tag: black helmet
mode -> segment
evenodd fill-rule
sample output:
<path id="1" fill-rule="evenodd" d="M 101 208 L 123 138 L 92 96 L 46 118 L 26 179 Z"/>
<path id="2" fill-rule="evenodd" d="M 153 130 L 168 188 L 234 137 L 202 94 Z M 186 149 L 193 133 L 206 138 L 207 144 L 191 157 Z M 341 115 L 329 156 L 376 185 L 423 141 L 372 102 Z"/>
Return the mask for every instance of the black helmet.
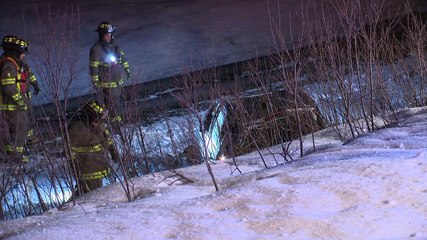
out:
<path id="1" fill-rule="evenodd" d="M 98 27 L 96 31 L 100 33 L 98 34 L 104 34 L 106 33 L 111 34 L 115 32 L 115 26 L 114 26 L 110 24 L 109 23 L 109 22 L 104 21 L 102 22 L 98 25 Z"/>
<path id="2" fill-rule="evenodd" d="M 28 52 L 29 42 L 24 40 L 23 39 L 13 35 L 8 35 L 4 37 L 1 45 L 0 46 L 4 48 L 6 50 L 17 50 L 21 52 Z"/>

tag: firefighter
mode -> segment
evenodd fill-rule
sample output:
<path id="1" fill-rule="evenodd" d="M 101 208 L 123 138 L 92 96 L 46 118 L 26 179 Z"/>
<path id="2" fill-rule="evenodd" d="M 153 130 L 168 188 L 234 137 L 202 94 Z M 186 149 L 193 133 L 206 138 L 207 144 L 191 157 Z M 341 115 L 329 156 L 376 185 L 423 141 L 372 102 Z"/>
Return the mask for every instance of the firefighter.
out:
<path id="1" fill-rule="evenodd" d="M 1 115 L 1 124 L 2 152 L 7 155 L 4 159 L 5 163 L 11 160 L 16 164 L 28 163 L 28 156 L 24 155 L 25 147 L 25 142 L 30 129 L 29 108 L 29 100 L 27 96 L 27 92 L 29 88 L 27 78 L 25 74 L 27 66 L 24 62 L 25 56 L 28 51 L 28 47 L 29 43 L 23 39 L 12 35 L 8 35 L 3 38 L 1 45 L 5 53 L 0 58 L 1 105 L 0 103 Z"/>
<path id="2" fill-rule="evenodd" d="M 72 158 L 70 166 L 76 178 L 77 187 L 75 193 L 77 196 L 102 186 L 102 180 L 109 175 L 111 169 L 108 159 L 108 152 L 110 153 L 113 160 L 117 161 L 119 157 L 114 145 L 113 138 L 105 122 L 107 115 L 107 111 L 95 99 L 80 107 L 71 119 L 68 125 L 68 130 L 70 141 Z"/>
<path id="3" fill-rule="evenodd" d="M 124 78 L 129 79 L 131 74 L 130 70 L 130 66 L 128 62 L 125 58 L 124 53 L 117 43 L 115 42 L 114 37 L 115 27 L 107 22 L 103 21 L 98 26 L 97 30 L 99 37 L 98 41 L 91 47 L 89 61 L 90 74 L 92 83 L 98 95 L 98 99 L 105 105 L 109 113 L 109 119 L 113 126 L 117 126 L 122 121 L 122 117 L 119 114 L 120 104 L 121 86 L 124 82 Z"/>

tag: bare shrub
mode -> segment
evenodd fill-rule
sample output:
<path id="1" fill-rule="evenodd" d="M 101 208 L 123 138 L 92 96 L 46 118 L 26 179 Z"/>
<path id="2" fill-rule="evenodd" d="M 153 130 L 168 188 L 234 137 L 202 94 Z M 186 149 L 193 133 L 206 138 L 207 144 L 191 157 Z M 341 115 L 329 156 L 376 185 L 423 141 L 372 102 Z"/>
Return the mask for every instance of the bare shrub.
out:
<path id="1" fill-rule="evenodd" d="M 72 6 L 61 11 L 53 12 L 48 7 L 48 14 L 41 14 L 38 7 L 35 6 L 37 20 L 37 24 L 42 27 L 37 28 L 34 34 L 39 46 L 34 52 L 35 60 L 34 59 L 35 69 L 41 79 L 44 91 L 42 93 L 45 98 L 54 106 L 54 112 L 41 118 L 46 120 L 37 121 L 40 141 L 38 145 L 38 151 L 43 157 L 39 158 L 38 166 L 49 166 L 49 171 L 47 176 L 50 176 L 52 186 L 59 187 L 64 195 L 65 194 L 63 188 L 74 189 L 73 182 L 78 181 L 74 178 L 72 173 L 76 171 L 75 166 L 69 164 L 71 157 L 67 128 L 68 121 L 67 111 L 70 107 L 69 102 L 72 86 L 75 85 L 78 77 L 77 66 L 80 59 L 80 13 L 78 7 Z M 44 110 L 42 106 L 37 116 L 43 116 Z M 64 182 L 67 186 L 60 186 Z M 65 195 L 61 200 L 66 199 Z"/>
<path id="2" fill-rule="evenodd" d="M 405 18 L 401 18 L 400 25 L 402 29 L 402 36 L 398 46 L 403 50 L 401 50 L 410 61 L 406 62 L 401 61 L 396 63 L 395 70 L 397 76 L 394 80 L 396 81 L 403 96 L 404 102 L 403 104 L 408 107 L 417 107 L 426 105 L 426 73 L 427 67 L 425 51 L 426 47 L 427 32 L 427 28 L 420 15 L 415 12 L 413 7 L 408 1 L 405 6 Z"/>
<path id="3" fill-rule="evenodd" d="M 77 63 L 79 59 L 79 13 L 78 8 L 72 7 L 61 12 L 52 13 L 49 7 L 47 14 L 39 14 L 39 10 L 36 5 L 35 10 L 38 28 L 34 28 L 35 46 L 32 52 L 33 68 L 43 82 L 43 96 L 54 105 L 55 113 L 43 116 L 44 108 L 37 113 L 32 112 L 39 117 L 33 126 L 38 130 L 37 135 L 38 141 L 27 147 L 31 154 L 30 164 L 26 168 L 26 174 L 10 175 L 10 172 L 3 175 L 3 181 L 7 185 L 2 185 L 1 196 L 3 206 L 7 206 L 8 213 L 5 213 L 5 218 L 16 218 L 40 213 L 52 207 L 62 204 L 64 200 L 68 199 L 70 193 L 69 189 L 73 188 L 73 181 L 71 171 L 68 164 L 70 153 L 67 142 L 66 119 L 70 89 L 77 76 Z M 44 121 L 40 119 L 48 119 L 51 121 Z M 36 195 L 37 201 L 32 197 Z"/>
<path id="4" fill-rule="evenodd" d="M 206 135 L 207 131 L 206 131 L 204 122 L 203 109 L 200 103 L 204 100 L 206 100 L 206 95 L 211 96 L 214 94 L 219 94 L 218 92 L 212 91 L 215 87 L 219 78 L 218 73 L 214 70 L 203 70 L 199 71 L 188 72 L 182 76 L 182 78 L 178 79 L 178 87 L 180 91 L 172 94 L 179 101 L 183 108 L 187 110 L 189 115 L 197 123 L 192 126 L 200 129 L 200 140 L 195 138 L 193 142 L 201 142 L 201 148 L 206 166 L 211 178 L 217 192 L 219 189 L 210 165 L 210 155 L 208 143 L 212 140 L 210 136 Z M 214 105 L 214 102 L 210 103 Z"/>
<path id="5" fill-rule="evenodd" d="M 308 23 L 308 16 L 304 15 L 305 7 L 302 3 L 302 13 L 289 13 L 289 20 L 287 26 L 283 26 L 281 12 L 274 16 L 272 12 L 272 8 L 269 5 L 269 12 L 271 29 L 271 33 L 273 37 L 273 49 L 279 54 L 272 54 L 269 59 L 274 70 L 271 81 L 280 84 L 282 92 L 279 96 L 279 101 L 274 101 L 280 103 L 269 104 L 272 111 L 277 117 L 274 122 L 277 123 L 285 122 L 285 124 L 278 125 L 280 128 L 278 132 L 283 134 L 282 143 L 283 154 L 286 160 L 288 155 L 292 160 L 292 157 L 288 151 L 290 145 L 293 139 L 298 139 L 300 156 L 304 155 L 303 135 L 311 133 L 318 130 L 323 127 L 323 121 L 319 121 L 320 115 L 316 107 L 310 96 L 305 92 L 306 78 L 306 70 L 308 67 L 310 59 L 308 53 L 309 49 L 306 46 L 308 41 L 303 34 Z M 302 30 L 297 32 L 296 27 L 292 26 L 293 21 L 298 21 L 300 25 L 297 27 Z M 315 143 L 312 137 L 312 148 L 315 149 Z M 285 141 L 288 141 L 288 146 L 283 145 Z"/>
<path id="6" fill-rule="evenodd" d="M 322 7 L 323 11 L 309 24 L 306 33 L 306 38 L 310 46 L 310 57 L 314 59 L 310 69 L 310 79 L 317 84 L 315 88 L 321 110 L 329 126 L 335 126 L 338 135 L 345 141 L 349 136 L 344 136 L 337 127 L 340 124 L 345 124 L 349 127 L 352 138 L 366 131 L 373 131 L 376 127 L 375 116 L 384 116 L 389 113 L 395 112 L 396 108 L 388 77 L 384 77 L 384 72 L 387 68 L 396 69 L 395 58 L 400 56 L 402 52 L 397 43 L 399 42 L 398 35 L 394 34 L 399 22 L 400 11 L 395 12 L 390 15 L 386 15 L 386 1 L 376 1 L 365 3 L 361 1 L 336 1 L 330 0 Z"/>

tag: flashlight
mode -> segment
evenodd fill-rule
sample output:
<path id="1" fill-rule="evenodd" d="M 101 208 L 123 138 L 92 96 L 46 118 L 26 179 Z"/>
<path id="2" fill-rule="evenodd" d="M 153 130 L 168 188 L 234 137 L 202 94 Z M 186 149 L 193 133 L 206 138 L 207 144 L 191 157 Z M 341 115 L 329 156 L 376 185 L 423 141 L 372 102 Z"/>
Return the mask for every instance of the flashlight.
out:
<path id="1" fill-rule="evenodd" d="M 106 57 L 106 62 L 111 64 L 115 64 L 117 63 L 117 59 L 115 55 L 111 53 L 112 54 L 108 54 Z"/>

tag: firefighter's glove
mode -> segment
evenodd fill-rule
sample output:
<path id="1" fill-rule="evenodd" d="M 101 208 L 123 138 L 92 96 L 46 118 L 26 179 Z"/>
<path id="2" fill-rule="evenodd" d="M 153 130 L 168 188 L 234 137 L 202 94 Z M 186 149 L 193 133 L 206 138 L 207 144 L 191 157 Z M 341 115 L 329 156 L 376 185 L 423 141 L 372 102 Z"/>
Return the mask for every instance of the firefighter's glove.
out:
<path id="1" fill-rule="evenodd" d="M 22 110 L 27 110 L 28 108 L 28 107 L 22 99 L 20 100 L 16 102 L 18 103 L 16 103 L 19 109 Z"/>
<path id="2" fill-rule="evenodd" d="M 33 89 L 33 95 L 38 95 L 38 94 L 40 91 L 40 86 L 39 88 L 38 84 L 34 84 L 33 87 L 34 91 Z"/>

